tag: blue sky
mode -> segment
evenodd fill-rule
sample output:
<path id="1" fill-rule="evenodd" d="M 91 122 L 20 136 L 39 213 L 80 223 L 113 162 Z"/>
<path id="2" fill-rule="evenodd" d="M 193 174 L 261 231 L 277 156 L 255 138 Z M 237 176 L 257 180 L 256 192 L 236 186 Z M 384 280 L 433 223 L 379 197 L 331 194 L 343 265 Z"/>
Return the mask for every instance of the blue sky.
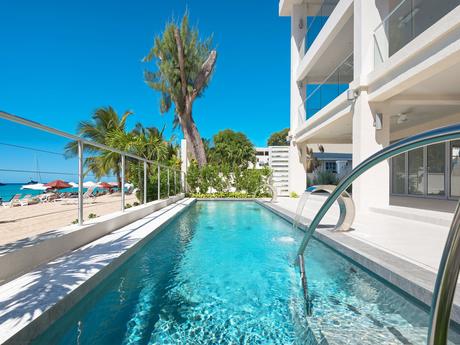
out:
<path id="1" fill-rule="evenodd" d="M 202 136 L 209 138 L 220 129 L 231 128 L 246 133 L 255 145 L 264 145 L 270 133 L 289 125 L 289 18 L 278 17 L 278 0 L 217 1 L 195 0 L 145 0 L 57 1 L 13 0 L 0 2 L 0 45 L 2 49 L 0 56 L 0 109 L 73 133 L 79 120 L 88 119 L 95 107 L 112 105 L 120 112 L 129 109 L 136 113 L 130 120 L 130 126 L 139 121 L 148 126 L 165 126 L 170 135 L 172 115 L 159 115 L 159 96 L 143 82 L 143 71 L 147 66 L 140 62 L 151 46 L 155 35 L 161 33 L 166 22 L 173 17 L 180 18 L 187 7 L 190 13 L 191 22 L 198 25 L 202 36 L 214 35 L 214 43 L 219 54 L 214 77 L 203 98 L 195 101 L 194 116 Z M 59 150 L 61 143 L 50 136 L 35 137 L 31 132 L 0 122 L 0 141 Z M 4 158 L 14 151 L 22 157 L 18 150 L 6 150 L 0 146 Z"/>

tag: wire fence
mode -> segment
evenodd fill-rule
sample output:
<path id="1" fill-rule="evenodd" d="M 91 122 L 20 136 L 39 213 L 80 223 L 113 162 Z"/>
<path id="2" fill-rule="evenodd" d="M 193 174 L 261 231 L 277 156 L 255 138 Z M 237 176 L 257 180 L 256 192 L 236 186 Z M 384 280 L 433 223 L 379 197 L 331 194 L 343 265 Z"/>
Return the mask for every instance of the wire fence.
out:
<path id="1" fill-rule="evenodd" d="M 13 176 L 30 177 L 30 182 L 21 186 L 17 183 L 4 184 L 0 182 L 0 188 L 12 190 L 10 197 L 0 198 L 0 209 L 4 210 L 0 215 L 0 223 L 2 227 L 14 223 L 18 224 L 18 220 L 24 218 L 30 219 L 35 213 L 37 218 L 53 213 L 60 214 L 68 213 L 73 214 L 72 223 L 82 225 L 89 219 L 117 211 L 123 212 L 128 208 L 139 206 L 155 200 L 167 198 L 186 191 L 186 174 L 176 167 L 144 158 L 132 153 L 120 150 L 28 120 L 24 118 L 0 111 L 0 119 L 8 125 L 13 124 L 18 125 L 22 128 L 32 129 L 52 136 L 53 140 L 64 140 L 77 146 L 74 157 L 69 157 L 65 151 L 53 150 L 52 145 L 48 147 L 35 147 L 27 143 L 26 138 L 19 143 L 8 142 L 4 137 L 0 144 L 0 157 L 5 157 L 0 162 L 0 172 L 2 176 Z M 112 167 L 107 171 L 101 172 L 91 165 L 96 157 L 105 156 L 112 160 Z M 30 153 L 44 157 L 47 163 L 42 169 L 37 165 L 31 168 Z M 17 206 L 28 206 L 38 204 L 43 207 L 34 207 L 22 212 L 15 210 Z M 46 225 L 48 219 L 44 217 L 40 222 Z M 30 152 L 27 156 L 18 152 Z M 19 194 L 19 189 L 25 196 Z"/>

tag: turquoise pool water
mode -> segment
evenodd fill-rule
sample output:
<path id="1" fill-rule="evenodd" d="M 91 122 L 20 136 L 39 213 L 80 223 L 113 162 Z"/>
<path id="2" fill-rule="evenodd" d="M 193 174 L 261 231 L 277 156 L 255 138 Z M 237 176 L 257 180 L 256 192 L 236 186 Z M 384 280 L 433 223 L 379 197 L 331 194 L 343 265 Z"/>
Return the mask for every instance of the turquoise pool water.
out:
<path id="1" fill-rule="evenodd" d="M 313 299 L 313 315 L 306 318 L 297 269 L 292 265 L 302 233 L 276 215 L 253 202 L 198 202 L 172 222 L 71 310 L 34 341 L 34 345 L 69 344 L 112 345 L 121 344 L 318 344 L 324 336 L 329 344 L 425 344 L 428 315 L 425 310 L 317 241 L 312 241 L 306 259 L 309 286 Z M 451 332 L 453 344 L 460 344 L 457 334 Z"/>

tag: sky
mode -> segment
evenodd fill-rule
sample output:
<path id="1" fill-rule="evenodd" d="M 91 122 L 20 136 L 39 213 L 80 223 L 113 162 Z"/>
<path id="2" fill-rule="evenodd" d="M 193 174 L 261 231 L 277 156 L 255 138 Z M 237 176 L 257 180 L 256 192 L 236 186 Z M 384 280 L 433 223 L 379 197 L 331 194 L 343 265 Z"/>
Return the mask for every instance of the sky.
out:
<path id="1" fill-rule="evenodd" d="M 77 1 L 47 0 L 1 0 L 0 8 L 0 109 L 74 134 L 79 121 L 88 119 L 97 107 L 112 105 L 120 114 L 129 109 L 134 112 L 128 123 L 130 127 L 140 121 L 146 126 L 166 127 L 166 133 L 181 138 L 180 130 L 172 131 L 172 113 L 161 115 L 159 111 L 159 95 L 145 84 L 142 73 L 147 67 L 154 70 L 154 66 L 140 62 L 152 46 L 154 37 L 162 32 L 166 23 L 172 19 L 180 19 L 187 8 L 190 14 L 190 21 L 199 28 L 201 37 L 213 36 L 218 58 L 214 76 L 204 95 L 194 103 L 194 117 L 201 135 L 210 139 L 217 131 L 228 128 L 244 132 L 256 146 L 264 146 L 270 134 L 289 126 L 289 29 L 289 18 L 278 17 L 278 0 L 236 0 L 230 1 L 184 0 L 81 0 Z M 60 151 L 61 141 L 49 135 L 44 136 L 23 128 L 0 121 L 0 142 L 26 145 Z M 0 146 L 3 157 L 23 157 L 19 150 Z"/>

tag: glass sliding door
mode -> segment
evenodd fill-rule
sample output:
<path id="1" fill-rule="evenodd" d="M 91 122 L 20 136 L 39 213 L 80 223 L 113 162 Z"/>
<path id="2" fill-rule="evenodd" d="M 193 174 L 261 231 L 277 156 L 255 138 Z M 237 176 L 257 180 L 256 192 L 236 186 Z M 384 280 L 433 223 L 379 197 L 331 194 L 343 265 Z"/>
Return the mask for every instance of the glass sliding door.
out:
<path id="1" fill-rule="evenodd" d="M 460 197 L 460 140 L 450 142 L 450 196 L 456 198 Z"/>
<path id="2" fill-rule="evenodd" d="M 424 157 L 424 148 L 419 148 L 408 152 L 408 188 L 409 194 L 419 195 L 423 195 L 425 191 L 425 180 Z"/>
<path id="3" fill-rule="evenodd" d="M 406 156 L 404 153 L 397 156 L 392 159 L 392 194 L 406 194 L 405 180 L 406 182 Z"/>
<path id="4" fill-rule="evenodd" d="M 431 196 L 445 196 L 445 172 L 446 162 L 445 143 L 441 143 L 427 146 L 427 194 Z"/>

